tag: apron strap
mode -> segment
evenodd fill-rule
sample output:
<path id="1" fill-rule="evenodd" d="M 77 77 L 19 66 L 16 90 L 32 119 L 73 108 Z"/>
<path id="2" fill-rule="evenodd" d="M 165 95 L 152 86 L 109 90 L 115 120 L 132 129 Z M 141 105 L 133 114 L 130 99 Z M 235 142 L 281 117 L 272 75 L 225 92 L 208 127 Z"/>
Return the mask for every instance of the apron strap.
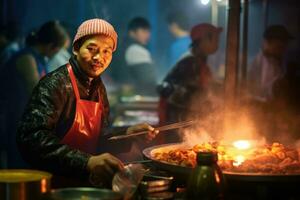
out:
<path id="1" fill-rule="evenodd" d="M 72 68 L 70 64 L 68 62 L 67 67 L 68 71 L 70 76 L 70 78 L 72 85 L 75 95 L 76 99 L 80 99 L 79 91 L 77 85 L 75 76 Z"/>

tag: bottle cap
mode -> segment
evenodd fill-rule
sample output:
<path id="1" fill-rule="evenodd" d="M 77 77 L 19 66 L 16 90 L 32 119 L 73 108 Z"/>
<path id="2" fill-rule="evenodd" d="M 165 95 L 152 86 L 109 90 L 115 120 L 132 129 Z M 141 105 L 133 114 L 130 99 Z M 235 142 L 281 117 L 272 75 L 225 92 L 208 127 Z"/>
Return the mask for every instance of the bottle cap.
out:
<path id="1" fill-rule="evenodd" d="M 215 163 L 218 161 L 218 156 L 216 152 L 198 152 L 197 155 L 197 163 L 199 164 L 203 164 L 207 165 Z"/>

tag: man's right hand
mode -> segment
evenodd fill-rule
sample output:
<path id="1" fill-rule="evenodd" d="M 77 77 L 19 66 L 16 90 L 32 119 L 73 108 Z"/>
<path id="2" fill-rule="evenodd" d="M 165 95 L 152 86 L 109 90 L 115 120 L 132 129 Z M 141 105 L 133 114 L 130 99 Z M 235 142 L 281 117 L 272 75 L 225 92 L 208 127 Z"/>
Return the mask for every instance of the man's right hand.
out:
<path id="1" fill-rule="evenodd" d="M 120 160 L 108 153 L 104 153 L 96 156 L 91 156 L 89 160 L 88 159 L 87 169 L 90 173 L 91 175 L 90 180 L 93 185 L 104 186 L 111 186 L 111 182 L 113 177 L 115 173 L 123 169 L 123 164 Z"/>

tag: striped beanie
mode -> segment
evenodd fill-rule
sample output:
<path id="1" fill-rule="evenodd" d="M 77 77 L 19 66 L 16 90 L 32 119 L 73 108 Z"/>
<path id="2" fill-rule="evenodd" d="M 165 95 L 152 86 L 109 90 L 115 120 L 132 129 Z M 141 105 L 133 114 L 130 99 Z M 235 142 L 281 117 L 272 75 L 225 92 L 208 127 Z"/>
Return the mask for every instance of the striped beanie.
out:
<path id="1" fill-rule="evenodd" d="M 117 46 L 117 38 L 118 36 L 112 25 L 106 21 L 102 19 L 95 18 L 95 19 L 86 20 L 78 27 L 77 32 L 73 41 L 73 47 L 75 43 L 75 42 L 84 37 L 89 35 L 102 34 L 108 36 L 112 38 L 114 43 L 113 51 L 115 51 Z"/>

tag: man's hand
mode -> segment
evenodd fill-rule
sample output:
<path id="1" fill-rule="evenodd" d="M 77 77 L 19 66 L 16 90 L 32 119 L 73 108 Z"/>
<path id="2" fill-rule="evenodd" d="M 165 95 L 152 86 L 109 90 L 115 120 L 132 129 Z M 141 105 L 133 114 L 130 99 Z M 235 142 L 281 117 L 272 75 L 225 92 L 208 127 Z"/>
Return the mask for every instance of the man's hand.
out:
<path id="1" fill-rule="evenodd" d="M 104 153 L 99 155 L 90 157 L 89 161 L 88 159 L 87 170 L 89 171 L 91 175 L 90 177 L 90 181 L 93 185 L 98 186 L 111 186 L 112 179 L 116 172 L 117 172 L 123 169 L 123 164 L 120 160 L 108 153 Z"/>
<path id="2" fill-rule="evenodd" d="M 146 138 L 149 142 L 150 141 L 156 137 L 156 135 L 160 132 L 148 124 L 146 123 L 142 123 L 144 124 L 140 124 L 132 126 L 128 128 L 126 133 L 128 134 L 132 134 L 140 131 L 148 131 L 148 135 L 147 133 Z"/>

